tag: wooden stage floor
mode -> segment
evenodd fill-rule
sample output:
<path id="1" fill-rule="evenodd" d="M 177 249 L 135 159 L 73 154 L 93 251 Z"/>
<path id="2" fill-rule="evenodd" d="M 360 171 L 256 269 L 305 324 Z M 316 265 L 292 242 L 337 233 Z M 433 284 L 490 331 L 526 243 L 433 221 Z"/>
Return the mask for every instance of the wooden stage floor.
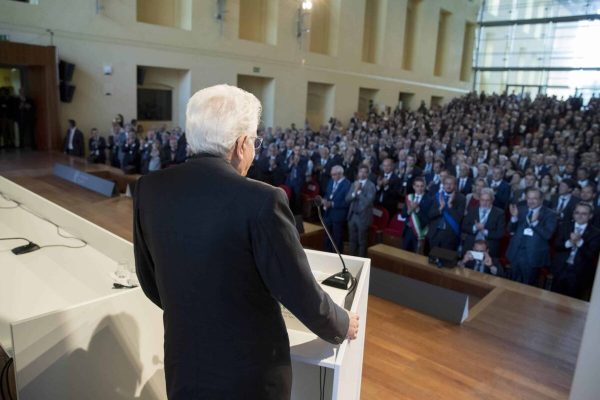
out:
<path id="1" fill-rule="evenodd" d="M 477 304 L 477 313 L 461 326 L 443 322 L 374 296 L 369 296 L 369 301 L 361 399 L 366 400 L 411 399 L 417 400 L 450 399 L 567 399 L 572 381 L 589 303 L 499 279 L 487 282 L 495 288 Z M 51 169 L 54 162 L 62 162 L 84 170 L 97 170 L 109 167 L 89 165 L 84 162 L 57 153 L 23 152 L 0 152 L 0 174 L 38 194 L 128 240 L 132 240 L 132 199 L 125 197 L 106 198 L 52 176 Z"/>

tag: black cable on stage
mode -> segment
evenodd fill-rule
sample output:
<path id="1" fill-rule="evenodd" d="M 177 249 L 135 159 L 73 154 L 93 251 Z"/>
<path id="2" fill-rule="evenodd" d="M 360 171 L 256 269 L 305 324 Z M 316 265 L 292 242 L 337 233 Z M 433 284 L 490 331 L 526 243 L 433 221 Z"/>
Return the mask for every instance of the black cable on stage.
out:
<path id="1" fill-rule="evenodd" d="M 72 239 L 80 241 L 83 244 L 79 246 L 74 246 L 59 244 L 55 244 L 40 246 L 39 249 L 53 247 L 61 247 L 75 249 L 82 248 L 87 246 L 87 242 L 80 238 L 72 236 L 67 236 L 61 232 L 61 227 L 57 224 L 47 218 L 41 216 L 33 211 L 27 207 L 16 201 L 9 198 L 3 193 L 0 192 L 0 196 L 6 200 L 14 202 L 17 205 L 13 207 L 6 207 L 3 209 L 9 209 L 20 208 L 27 212 L 48 223 L 52 225 L 56 228 L 57 235 L 66 239 Z M 28 243 L 32 243 L 31 241 L 25 238 L 6 238 L 1 240 L 15 240 L 19 239 L 27 241 Z"/>

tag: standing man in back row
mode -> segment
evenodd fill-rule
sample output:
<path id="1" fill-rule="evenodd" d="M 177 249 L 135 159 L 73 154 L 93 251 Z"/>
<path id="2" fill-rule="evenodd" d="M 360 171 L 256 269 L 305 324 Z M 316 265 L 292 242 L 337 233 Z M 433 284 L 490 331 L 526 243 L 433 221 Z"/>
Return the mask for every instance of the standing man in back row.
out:
<path id="1" fill-rule="evenodd" d="M 288 334 L 281 312 L 280 303 L 323 340 L 336 344 L 357 337 L 358 317 L 337 306 L 314 279 L 294 224 L 294 219 L 283 190 L 245 177 L 262 140 L 256 133 L 260 115 L 261 104 L 253 95 L 232 86 L 219 85 L 198 91 L 188 102 L 186 136 L 194 156 L 185 163 L 144 176 L 137 182 L 134 209 L 134 250 L 137 274 L 144 293 L 164 312 L 165 339 L 164 343 L 167 395 L 170 400 L 213 399 L 290 399 L 292 375 Z"/>
<path id="2" fill-rule="evenodd" d="M 377 190 L 375 184 L 368 179 L 369 173 L 369 166 L 362 164 L 358 170 L 357 179 L 353 184 L 346 197 L 346 201 L 350 204 L 348 218 L 348 222 L 350 249 L 351 255 L 357 255 L 361 257 L 366 257 L 367 253 L 368 230 L 372 220 L 373 204 Z"/>
<path id="3" fill-rule="evenodd" d="M 554 211 L 544 206 L 541 191 L 535 187 L 526 189 L 525 196 L 526 205 L 522 206 L 511 204 L 510 209 L 511 218 L 509 228 L 512 237 L 506 254 L 510 262 L 512 271 L 512 279 L 533 286 L 537 285 L 540 268 L 550 266 L 550 241 L 557 225 L 557 216 Z"/>

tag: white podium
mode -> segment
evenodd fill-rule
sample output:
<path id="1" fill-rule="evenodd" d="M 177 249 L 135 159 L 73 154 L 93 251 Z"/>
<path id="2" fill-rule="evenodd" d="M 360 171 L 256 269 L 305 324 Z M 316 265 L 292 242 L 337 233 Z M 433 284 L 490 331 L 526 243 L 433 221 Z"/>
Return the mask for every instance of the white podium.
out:
<path id="1" fill-rule="evenodd" d="M 140 289 L 113 289 L 110 274 L 116 270 L 118 262 L 133 262 L 133 245 L 127 241 L 0 176 L 0 192 L 24 205 L 29 211 L 20 208 L 0 209 L 0 237 L 24 237 L 40 245 L 53 244 L 78 245 L 77 241 L 64 238 L 58 235 L 54 226 L 38 217 L 47 218 L 60 226 L 62 235 L 79 237 L 87 241 L 89 246 L 79 249 L 57 247 L 42 249 L 28 254 L 16 256 L 9 250 L 26 242 L 22 241 L 0 241 L 0 345 L 14 360 L 16 385 L 19 399 L 165 399 L 162 311 L 149 301 Z M 360 399 L 360 392 L 369 282 L 370 260 L 354 257 L 344 256 L 345 263 L 358 282 L 350 310 L 359 314 L 361 326 L 358 340 L 332 345 L 318 338 L 289 313 L 284 312 L 290 340 L 293 369 L 292 399 L 318 399 L 320 392 L 319 381 L 326 371 L 325 399 Z M 336 254 L 305 250 L 317 281 L 341 270 L 341 263 Z M 338 305 L 344 305 L 346 291 L 324 287 Z M 0 207 L 11 206 L 10 202 L 0 198 Z"/>

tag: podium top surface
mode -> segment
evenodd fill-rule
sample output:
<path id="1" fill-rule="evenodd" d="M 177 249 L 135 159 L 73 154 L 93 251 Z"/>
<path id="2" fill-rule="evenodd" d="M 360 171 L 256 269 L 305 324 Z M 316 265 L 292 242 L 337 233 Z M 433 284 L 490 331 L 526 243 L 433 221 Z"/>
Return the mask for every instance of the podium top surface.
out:
<path id="1" fill-rule="evenodd" d="M 117 262 L 106 256 L 90 245 L 77 249 L 62 247 L 43 248 L 33 252 L 21 255 L 14 255 L 10 250 L 27 243 L 23 240 L 2 240 L 0 244 L 0 283 L 0 306 L 0 344 L 8 353 L 12 347 L 10 324 L 16 322 L 68 307 L 115 293 L 112 287 L 112 280 L 109 274 L 117 269 Z M 64 238 L 59 235 L 55 226 L 20 207 L 0 210 L 0 238 L 23 237 L 41 246 L 54 245 L 80 246 L 82 243 L 76 240 Z M 0 197 L 0 207 L 8 207 L 13 204 Z M 67 236 L 74 236 L 62 228 L 60 233 Z"/>

